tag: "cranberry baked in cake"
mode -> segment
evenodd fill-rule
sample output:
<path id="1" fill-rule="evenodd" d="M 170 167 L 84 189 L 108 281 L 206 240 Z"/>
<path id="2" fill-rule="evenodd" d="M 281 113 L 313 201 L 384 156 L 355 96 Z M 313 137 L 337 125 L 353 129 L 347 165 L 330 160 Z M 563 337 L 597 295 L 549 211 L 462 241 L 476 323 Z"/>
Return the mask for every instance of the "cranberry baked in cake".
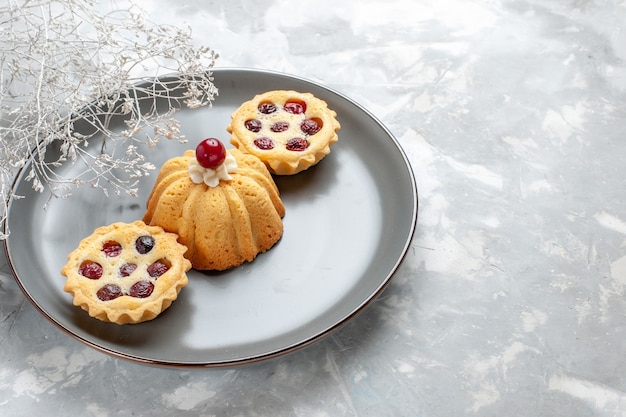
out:
<path id="1" fill-rule="evenodd" d="M 103 321 L 120 324 L 137 323 L 153 319 L 170 306 L 177 297 L 180 291 L 189 282 L 186 273 L 191 267 L 190 262 L 183 256 L 187 249 L 184 245 L 178 243 L 176 235 L 165 232 L 161 227 L 149 226 L 139 220 L 129 224 L 120 222 L 98 228 L 89 236 L 81 241 L 77 248 L 68 255 L 68 261 L 60 272 L 67 277 L 64 290 L 73 295 L 73 304 L 79 306 L 91 316 Z"/>
<path id="2" fill-rule="evenodd" d="M 230 140 L 233 145 L 243 152 L 255 155 L 265 163 L 271 173 L 279 175 L 292 175 L 307 169 L 317 163 L 330 153 L 330 147 L 338 141 L 337 131 L 341 128 L 336 118 L 336 112 L 328 108 L 327 103 L 310 93 L 303 93 L 290 90 L 275 90 L 258 95 L 241 105 L 232 115 L 232 119 L 227 129 L 231 136 Z"/>

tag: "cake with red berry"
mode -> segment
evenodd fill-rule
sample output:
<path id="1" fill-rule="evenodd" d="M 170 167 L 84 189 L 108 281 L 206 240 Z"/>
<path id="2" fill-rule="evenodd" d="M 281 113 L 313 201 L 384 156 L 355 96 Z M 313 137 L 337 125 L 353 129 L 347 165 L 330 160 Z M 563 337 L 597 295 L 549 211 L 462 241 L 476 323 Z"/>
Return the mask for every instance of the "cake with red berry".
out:
<path id="1" fill-rule="evenodd" d="M 258 95 L 242 104 L 232 115 L 227 130 L 231 135 L 230 142 L 243 152 L 254 155 L 263 161 L 271 172 L 278 175 L 292 175 L 307 169 L 317 163 L 330 153 L 330 147 L 338 141 L 337 131 L 341 128 L 336 118 L 336 112 L 328 108 L 327 103 L 310 93 L 303 93 L 290 90 L 275 90 Z"/>
<path id="2" fill-rule="evenodd" d="M 276 185 L 265 164 L 255 156 L 233 149 L 226 150 L 222 142 L 212 137 L 200 142 L 195 151 L 189 150 L 182 155 L 166 161 L 161 168 L 149 197 L 143 220 L 148 224 L 161 226 L 164 230 L 179 235 L 179 242 L 187 246 L 188 250 L 185 255 L 191 262 L 194 269 L 203 270 L 225 270 L 253 260 L 260 253 L 266 251 L 276 244 L 283 234 L 282 218 L 286 212 Z"/>
<path id="3" fill-rule="evenodd" d="M 183 256 L 187 248 L 176 241 L 178 236 L 165 232 L 161 227 L 149 226 L 140 221 L 130 223 L 117 223 L 97 228 L 92 234 L 81 241 L 76 249 L 68 255 L 68 261 L 60 272 L 67 278 L 63 290 L 73 295 L 73 304 L 79 306 L 91 316 L 103 321 L 123 324 L 144 322 L 155 318 L 171 305 L 188 281 L 186 273 L 191 267 L 190 262 Z"/>

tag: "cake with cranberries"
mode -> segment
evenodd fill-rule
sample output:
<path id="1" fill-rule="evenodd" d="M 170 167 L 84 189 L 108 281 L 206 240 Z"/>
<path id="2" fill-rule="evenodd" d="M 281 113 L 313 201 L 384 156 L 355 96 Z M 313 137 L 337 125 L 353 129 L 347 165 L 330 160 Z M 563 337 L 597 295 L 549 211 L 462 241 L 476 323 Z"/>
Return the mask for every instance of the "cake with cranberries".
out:
<path id="1" fill-rule="evenodd" d="M 253 260 L 259 253 L 267 251 L 278 242 L 283 233 L 282 218 L 286 212 L 276 185 L 264 163 L 255 156 L 233 149 L 226 150 L 222 142 L 212 137 L 200 142 L 195 151 L 190 150 L 165 162 L 161 168 L 149 197 L 143 220 L 148 224 L 157 225 L 169 232 L 177 234 L 180 242 L 189 248 L 185 255 L 191 262 L 194 269 L 203 270 L 225 270 Z"/>
<path id="2" fill-rule="evenodd" d="M 97 228 L 92 234 L 81 241 L 76 249 L 68 255 L 68 261 L 60 272 L 67 278 L 63 290 L 73 295 L 73 304 L 82 308 L 91 316 L 103 321 L 120 324 L 139 323 L 153 319 L 169 307 L 177 297 L 180 291 L 189 282 L 186 273 L 191 267 L 190 262 L 183 256 L 187 249 L 177 241 L 177 236 L 166 232 L 160 227 L 147 225 L 140 221 L 130 223 L 117 223 Z"/>
<path id="3" fill-rule="evenodd" d="M 292 175 L 307 169 L 316 164 L 330 153 L 330 147 L 338 141 L 337 131 L 341 128 L 336 118 L 336 112 L 328 108 L 327 103 L 311 94 L 287 90 L 275 90 L 260 94 L 242 104 L 232 115 L 227 130 L 231 135 L 230 142 L 241 151 L 254 155 L 263 161 L 271 172 L 278 175 Z"/>

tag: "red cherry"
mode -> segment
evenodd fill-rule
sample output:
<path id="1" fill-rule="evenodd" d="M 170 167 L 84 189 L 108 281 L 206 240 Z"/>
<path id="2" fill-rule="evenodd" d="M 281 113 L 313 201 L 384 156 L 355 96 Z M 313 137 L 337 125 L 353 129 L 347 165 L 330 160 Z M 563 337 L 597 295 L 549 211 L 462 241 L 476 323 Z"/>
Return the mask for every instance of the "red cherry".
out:
<path id="1" fill-rule="evenodd" d="M 302 131 L 308 135 L 313 135 L 320 131 L 322 126 L 322 121 L 319 119 L 306 119 L 301 123 L 300 127 Z"/>
<path id="2" fill-rule="evenodd" d="M 143 280 L 137 282 L 132 285 L 129 291 L 129 295 L 133 297 L 140 298 L 145 298 L 151 295 L 154 289 L 154 284 L 149 281 Z"/>
<path id="3" fill-rule="evenodd" d="M 306 150 L 308 148 L 309 144 L 307 140 L 303 138 L 295 137 L 297 138 L 294 138 L 290 139 L 286 145 L 286 149 L 297 152 Z"/>
<path id="4" fill-rule="evenodd" d="M 123 295 L 122 291 L 120 287 L 114 284 L 107 284 L 96 292 L 98 298 L 102 301 L 109 301 L 117 298 Z"/>
<path id="5" fill-rule="evenodd" d="M 101 265 L 95 262 L 91 261 L 85 261 L 81 263 L 79 269 L 79 273 L 83 276 L 87 278 L 96 280 L 102 277 L 103 273 L 103 269 Z"/>
<path id="6" fill-rule="evenodd" d="M 103 248 L 102 250 L 107 257 L 115 257 L 120 255 L 122 251 L 122 247 L 118 242 L 114 241 L 108 241 L 104 243 Z"/>
<path id="7" fill-rule="evenodd" d="M 307 104 L 302 101 L 297 100 L 293 100 L 285 103 L 284 108 L 284 110 L 290 113 L 295 114 L 301 114 L 305 112 L 306 110 L 306 105 Z"/>
<path id="8" fill-rule="evenodd" d="M 206 138 L 197 145 L 196 152 L 196 158 L 201 167 L 213 169 L 222 164 L 226 157 L 226 150 L 222 142 L 214 138 Z"/>
<path id="9" fill-rule="evenodd" d="M 289 127 L 289 123 L 280 121 L 282 122 L 277 122 L 273 124 L 269 129 L 276 133 L 282 132 L 288 129 Z"/>
<path id="10" fill-rule="evenodd" d="M 265 114 L 269 114 L 274 113 L 277 109 L 276 105 L 272 103 L 268 102 L 265 102 L 260 104 L 258 108 L 259 112 Z"/>
<path id="11" fill-rule="evenodd" d="M 147 271 L 150 276 L 154 278 L 157 278 L 164 274 L 169 270 L 169 266 L 167 264 L 165 260 L 158 260 L 148 266 Z"/>
<path id="12" fill-rule="evenodd" d="M 250 131 L 255 132 L 259 132 L 262 128 L 262 123 L 260 120 L 256 119 L 250 119 L 252 120 L 247 120 L 244 124 L 246 128 Z"/>
<path id="13" fill-rule="evenodd" d="M 122 265 L 119 270 L 119 275 L 122 277 L 126 277 L 136 270 L 137 266 L 136 264 L 127 263 L 123 265 Z"/>
<path id="14" fill-rule="evenodd" d="M 265 137 L 260 137 L 262 138 L 255 139 L 254 142 L 255 146 L 260 149 L 265 150 L 270 150 L 274 148 L 274 143 L 271 138 Z"/>

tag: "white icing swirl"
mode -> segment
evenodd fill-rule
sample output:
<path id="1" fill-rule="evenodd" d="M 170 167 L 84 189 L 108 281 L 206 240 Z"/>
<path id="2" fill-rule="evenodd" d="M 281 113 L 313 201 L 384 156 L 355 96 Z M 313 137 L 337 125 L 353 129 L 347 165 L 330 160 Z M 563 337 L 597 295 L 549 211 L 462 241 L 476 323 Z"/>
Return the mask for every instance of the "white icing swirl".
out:
<path id="1" fill-rule="evenodd" d="M 223 163 L 214 169 L 204 167 L 199 164 L 196 158 L 192 158 L 189 162 L 188 169 L 189 176 L 194 183 L 199 184 L 204 182 L 208 187 L 215 187 L 219 184 L 220 180 L 228 181 L 232 180 L 231 174 L 236 172 L 238 167 L 235 158 L 228 152 L 226 152 L 226 157 Z"/>

